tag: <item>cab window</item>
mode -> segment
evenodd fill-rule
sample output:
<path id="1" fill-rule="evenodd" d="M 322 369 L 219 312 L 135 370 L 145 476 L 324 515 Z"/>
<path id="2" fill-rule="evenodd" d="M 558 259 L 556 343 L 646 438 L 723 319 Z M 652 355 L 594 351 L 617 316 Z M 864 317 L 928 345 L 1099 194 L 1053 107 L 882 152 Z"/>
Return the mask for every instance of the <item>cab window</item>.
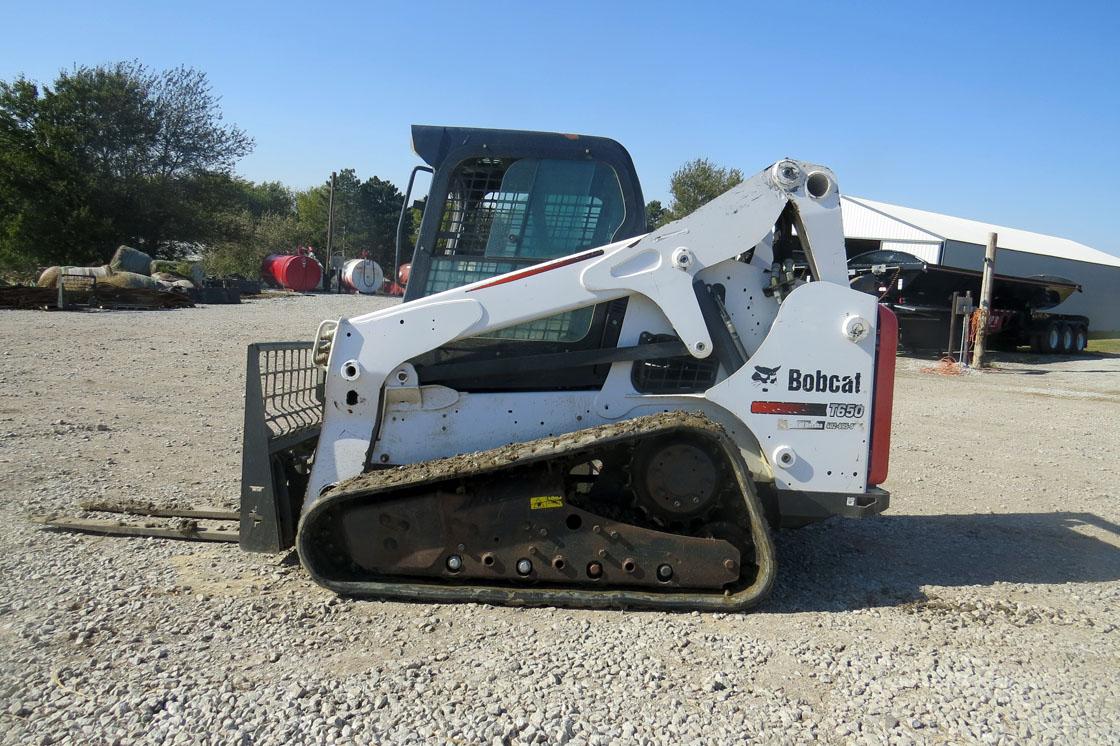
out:
<path id="1" fill-rule="evenodd" d="M 624 200 L 618 177 L 611 167 L 601 162 L 524 158 L 519 159 L 477 158 L 462 162 L 452 174 L 424 290 L 427 295 L 612 242 L 625 218 Z M 579 340 L 588 332 L 594 308 L 586 308 L 493 332 L 489 336 L 505 339 L 569 342 Z"/>

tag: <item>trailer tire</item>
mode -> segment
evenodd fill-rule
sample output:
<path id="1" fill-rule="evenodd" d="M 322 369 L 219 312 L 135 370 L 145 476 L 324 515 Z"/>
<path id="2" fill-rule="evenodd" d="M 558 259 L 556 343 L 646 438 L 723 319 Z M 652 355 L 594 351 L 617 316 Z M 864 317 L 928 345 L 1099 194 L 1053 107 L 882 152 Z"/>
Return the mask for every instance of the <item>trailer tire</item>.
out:
<path id="1" fill-rule="evenodd" d="M 1076 325 L 1073 330 L 1074 338 L 1073 354 L 1083 354 L 1087 345 L 1087 331 L 1086 327 L 1080 325 Z"/>
<path id="2" fill-rule="evenodd" d="M 1062 355 L 1076 354 L 1075 343 L 1075 326 L 1068 324 L 1062 324 L 1060 328 L 1061 341 L 1059 350 Z"/>
<path id="3" fill-rule="evenodd" d="M 1039 332 L 1041 353 L 1050 355 L 1057 354 L 1062 351 L 1062 324 L 1054 319 L 1046 323 Z"/>

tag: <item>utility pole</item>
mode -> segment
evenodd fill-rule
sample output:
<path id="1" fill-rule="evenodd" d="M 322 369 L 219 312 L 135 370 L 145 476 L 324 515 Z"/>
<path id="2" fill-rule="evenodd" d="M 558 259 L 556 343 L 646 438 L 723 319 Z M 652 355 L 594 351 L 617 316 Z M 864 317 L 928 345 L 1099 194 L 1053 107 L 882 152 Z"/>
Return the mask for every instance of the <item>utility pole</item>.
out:
<path id="1" fill-rule="evenodd" d="M 998 235 L 993 232 L 989 234 L 984 261 L 981 294 L 979 304 L 979 315 L 972 361 L 972 368 L 978 368 L 985 367 L 984 356 L 988 322 L 990 315 L 994 281 L 994 272 L 996 257 Z"/>
<path id="2" fill-rule="evenodd" d="M 328 205 L 327 243 L 326 250 L 327 258 L 326 265 L 328 271 L 332 271 L 333 263 L 333 242 L 334 220 L 334 195 L 336 183 L 337 173 L 332 171 L 330 184 Z M 329 286 L 325 289 L 329 291 Z"/>

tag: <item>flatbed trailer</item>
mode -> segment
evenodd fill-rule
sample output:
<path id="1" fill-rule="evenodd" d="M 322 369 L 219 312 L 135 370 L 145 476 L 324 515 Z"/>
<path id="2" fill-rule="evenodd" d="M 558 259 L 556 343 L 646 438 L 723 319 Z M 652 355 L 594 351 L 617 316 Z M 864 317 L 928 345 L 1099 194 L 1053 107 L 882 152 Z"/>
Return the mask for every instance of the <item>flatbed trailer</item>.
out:
<path id="1" fill-rule="evenodd" d="M 949 337 L 953 293 L 963 297 L 969 293 L 978 301 L 982 282 L 982 272 L 933 264 L 905 252 L 878 250 L 855 256 L 848 261 L 850 287 L 876 296 L 899 317 L 900 346 L 915 351 L 944 351 L 953 346 Z M 1090 320 L 1087 316 L 1056 313 L 1051 310 L 1082 288 L 1076 283 L 1060 277 L 1046 276 L 1021 277 L 996 274 L 988 328 L 988 344 L 994 349 L 1012 350 L 1024 345 L 1041 354 L 1079 354 L 1085 350 Z"/>

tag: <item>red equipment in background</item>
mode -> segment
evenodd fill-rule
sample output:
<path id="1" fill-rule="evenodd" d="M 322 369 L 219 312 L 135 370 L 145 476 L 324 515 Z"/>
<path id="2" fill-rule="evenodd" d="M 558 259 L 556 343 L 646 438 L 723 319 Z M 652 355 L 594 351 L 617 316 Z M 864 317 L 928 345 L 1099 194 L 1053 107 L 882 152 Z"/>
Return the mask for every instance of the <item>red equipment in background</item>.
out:
<path id="1" fill-rule="evenodd" d="M 403 296 L 404 291 L 407 286 L 410 274 L 411 267 L 411 263 L 404 263 L 399 267 L 397 281 L 393 282 L 386 281 L 383 292 L 389 295 L 396 296 Z"/>
<path id="2" fill-rule="evenodd" d="M 264 279 L 274 285 L 300 292 L 307 292 L 319 287 L 323 274 L 322 266 L 315 257 L 310 247 L 300 247 L 297 254 L 284 255 L 273 254 L 266 257 L 262 266 L 262 275 Z"/>

